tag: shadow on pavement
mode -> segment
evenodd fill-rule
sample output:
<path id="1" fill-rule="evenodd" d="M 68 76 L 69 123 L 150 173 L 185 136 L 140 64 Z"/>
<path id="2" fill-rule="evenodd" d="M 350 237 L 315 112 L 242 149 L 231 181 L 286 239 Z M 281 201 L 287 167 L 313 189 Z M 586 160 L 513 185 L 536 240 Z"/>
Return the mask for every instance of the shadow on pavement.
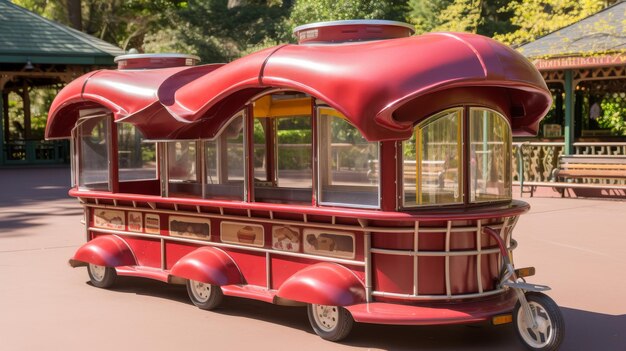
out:
<path id="1" fill-rule="evenodd" d="M 69 165 L 65 167 L 27 168 L 18 168 L 0 169 L 0 207 L 18 206 L 50 200 L 65 199 L 69 198 L 68 193 L 70 186 L 70 173 Z"/>
<path id="2" fill-rule="evenodd" d="M 341 343 L 349 346 L 395 350 L 429 350 L 452 349 L 477 350 L 493 349 L 526 350 L 518 338 L 512 324 L 500 326 L 493 326 L 487 323 L 469 325 L 429 326 L 400 326 L 361 324 L 355 324 L 353 331 L 347 339 Z M 565 341 L 562 345 L 561 350 L 624 350 L 626 345 L 626 315 L 611 315 L 561 307 L 565 319 L 566 327 Z M 205 313 L 214 313 L 258 320 L 304 331 L 313 334 L 307 318 L 306 308 L 280 306 L 253 300 L 231 297 L 226 297 L 219 309 Z M 111 291 L 117 293 L 130 293 L 151 296 L 190 304 L 185 287 L 181 285 L 173 285 L 147 279 L 127 277 L 118 277 L 115 287 Z"/>
<path id="3" fill-rule="evenodd" d="M 566 337 L 561 349 L 566 350 L 626 350 L 626 315 L 611 315 L 561 307 L 565 319 Z M 624 301 L 615 301 L 621 305 Z"/>

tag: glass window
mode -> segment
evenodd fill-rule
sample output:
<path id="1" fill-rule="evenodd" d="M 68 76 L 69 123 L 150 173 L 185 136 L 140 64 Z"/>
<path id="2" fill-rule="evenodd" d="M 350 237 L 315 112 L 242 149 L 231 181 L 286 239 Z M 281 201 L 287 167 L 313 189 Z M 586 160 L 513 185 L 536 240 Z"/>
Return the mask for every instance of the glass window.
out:
<path id="1" fill-rule="evenodd" d="M 245 171 L 244 144 L 243 145 L 244 135 L 243 130 L 244 122 L 243 115 L 234 118 L 218 137 L 213 140 L 205 142 L 206 175 L 205 198 L 220 199 L 230 199 L 243 200 L 244 192 L 244 175 Z"/>
<path id="2" fill-rule="evenodd" d="M 110 190 L 109 183 L 109 159 L 110 137 L 109 116 L 104 116 L 100 117 L 95 117 L 80 121 L 78 129 L 79 149 L 79 158 L 78 163 L 79 169 L 78 184 L 80 188 L 92 190 Z"/>
<path id="3" fill-rule="evenodd" d="M 277 129 L 277 187 L 285 187 L 312 188 L 312 139 L 311 116 L 297 116 L 297 117 L 276 118 Z"/>
<path id="4" fill-rule="evenodd" d="M 463 203 L 462 182 L 462 109 L 455 109 L 446 111 L 429 118 L 417 126 L 412 137 L 408 140 L 403 142 L 403 162 L 402 166 L 403 180 L 403 206 L 429 205 Z"/>
<path id="5" fill-rule="evenodd" d="M 319 163 L 320 203 L 335 204 L 346 204 L 359 207 L 379 207 L 379 155 L 377 142 L 368 142 L 355 127 L 348 122 L 343 115 L 334 109 L 323 108 L 319 109 L 319 132 L 320 148 Z"/>
<path id="6" fill-rule="evenodd" d="M 264 96 L 254 102 L 254 197 L 255 201 L 286 203 L 311 203 L 313 198 L 312 189 L 312 135 L 311 98 L 299 93 L 287 92 Z"/>
<path id="7" fill-rule="evenodd" d="M 509 125 L 504 117 L 493 111 L 475 108 L 470 110 L 470 202 L 479 202 L 511 199 L 511 134 Z"/>
<path id="8" fill-rule="evenodd" d="M 167 143 L 168 187 L 168 194 L 171 196 L 184 196 L 188 195 L 202 197 L 201 177 L 199 173 L 197 147 L 197 141 L 177 141 Z"/>
<path id="9" fill-rule="evenodd" d="M 121 123 L 117 125 L 118 159 L 119 181 L 126 181 L 152 179 L 157 179 L 156 168 L 156 150 L 155 143 L 144 142 L 143 134 L 133 125 L 125 123 Z"/>

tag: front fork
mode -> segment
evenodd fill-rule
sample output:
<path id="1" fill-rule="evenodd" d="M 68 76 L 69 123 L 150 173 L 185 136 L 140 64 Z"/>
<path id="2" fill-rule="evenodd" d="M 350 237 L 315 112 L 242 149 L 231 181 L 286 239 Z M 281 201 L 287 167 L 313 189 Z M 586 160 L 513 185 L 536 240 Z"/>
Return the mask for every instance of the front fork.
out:
<path id="1" fill-rule="evenodd" d="M 527 325 L 534 329 L 538 327 L 534 310 L 532 309 L 527 300 L 525 294 L 526 291 L 540 292 L 550 290 L 549 286 L 526 283 L 520 273 L 514 269 L 510 259 L 509 253 L 504 242 L 504 241 L 497 231 L 489 227 L 484 227 L 483 232 L 491 237 L 497 242 L 503 262 L 500 282 L 500 286 L 506 286 L 513 289 L 516 295 L 524 314 Z M 533 274 L 527 274 L 526 276 L 534 274 L 534 268 L 530 269 L 526 269 Z"/>

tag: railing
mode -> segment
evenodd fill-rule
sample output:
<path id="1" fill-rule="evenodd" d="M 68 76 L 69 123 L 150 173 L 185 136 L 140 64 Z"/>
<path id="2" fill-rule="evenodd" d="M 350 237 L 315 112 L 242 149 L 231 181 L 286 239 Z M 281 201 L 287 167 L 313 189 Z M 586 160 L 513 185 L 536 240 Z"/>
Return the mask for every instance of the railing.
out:
<path id="1" fill-rule="evenodd" d="M 0 159 L 7 164 L 35 164 L 58 163 L 68 162 L 69 156 L 69 143 L 65 141 L 26 140 L 17 140 L 4 143 L 2 150 L 4 154 Z"/>
<path id="2" fill-rule="evenodd" d="M 513 183 L 517 185 L 521 183 L 541 183 L 555 181 L 552 178 L 553 170 L 558 167 L 559 157 L 563 154 L 564 146 L 564 142 L 513 142 L 513 164 L 512 168 L 513 172 Z M 574 155 L 622 156 L 626 156 L 626 143 L 614 142 L 577 142 L 573 144 L 574 148 Z M 626 183 L 626 179 L 621 180 L 612 180 L 612 182 L 617 184 Z"/>

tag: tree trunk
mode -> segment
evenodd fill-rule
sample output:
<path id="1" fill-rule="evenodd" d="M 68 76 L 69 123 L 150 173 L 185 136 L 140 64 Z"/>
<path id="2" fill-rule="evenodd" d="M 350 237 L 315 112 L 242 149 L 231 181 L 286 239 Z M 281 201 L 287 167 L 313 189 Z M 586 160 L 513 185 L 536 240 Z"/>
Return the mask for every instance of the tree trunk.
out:
<path id="1" fill-rule="evenodd" d="M 68 17 L 71 27 L 80 31 L 82 31 L 82 7 L 81 0 L 66 0 Z"/>

